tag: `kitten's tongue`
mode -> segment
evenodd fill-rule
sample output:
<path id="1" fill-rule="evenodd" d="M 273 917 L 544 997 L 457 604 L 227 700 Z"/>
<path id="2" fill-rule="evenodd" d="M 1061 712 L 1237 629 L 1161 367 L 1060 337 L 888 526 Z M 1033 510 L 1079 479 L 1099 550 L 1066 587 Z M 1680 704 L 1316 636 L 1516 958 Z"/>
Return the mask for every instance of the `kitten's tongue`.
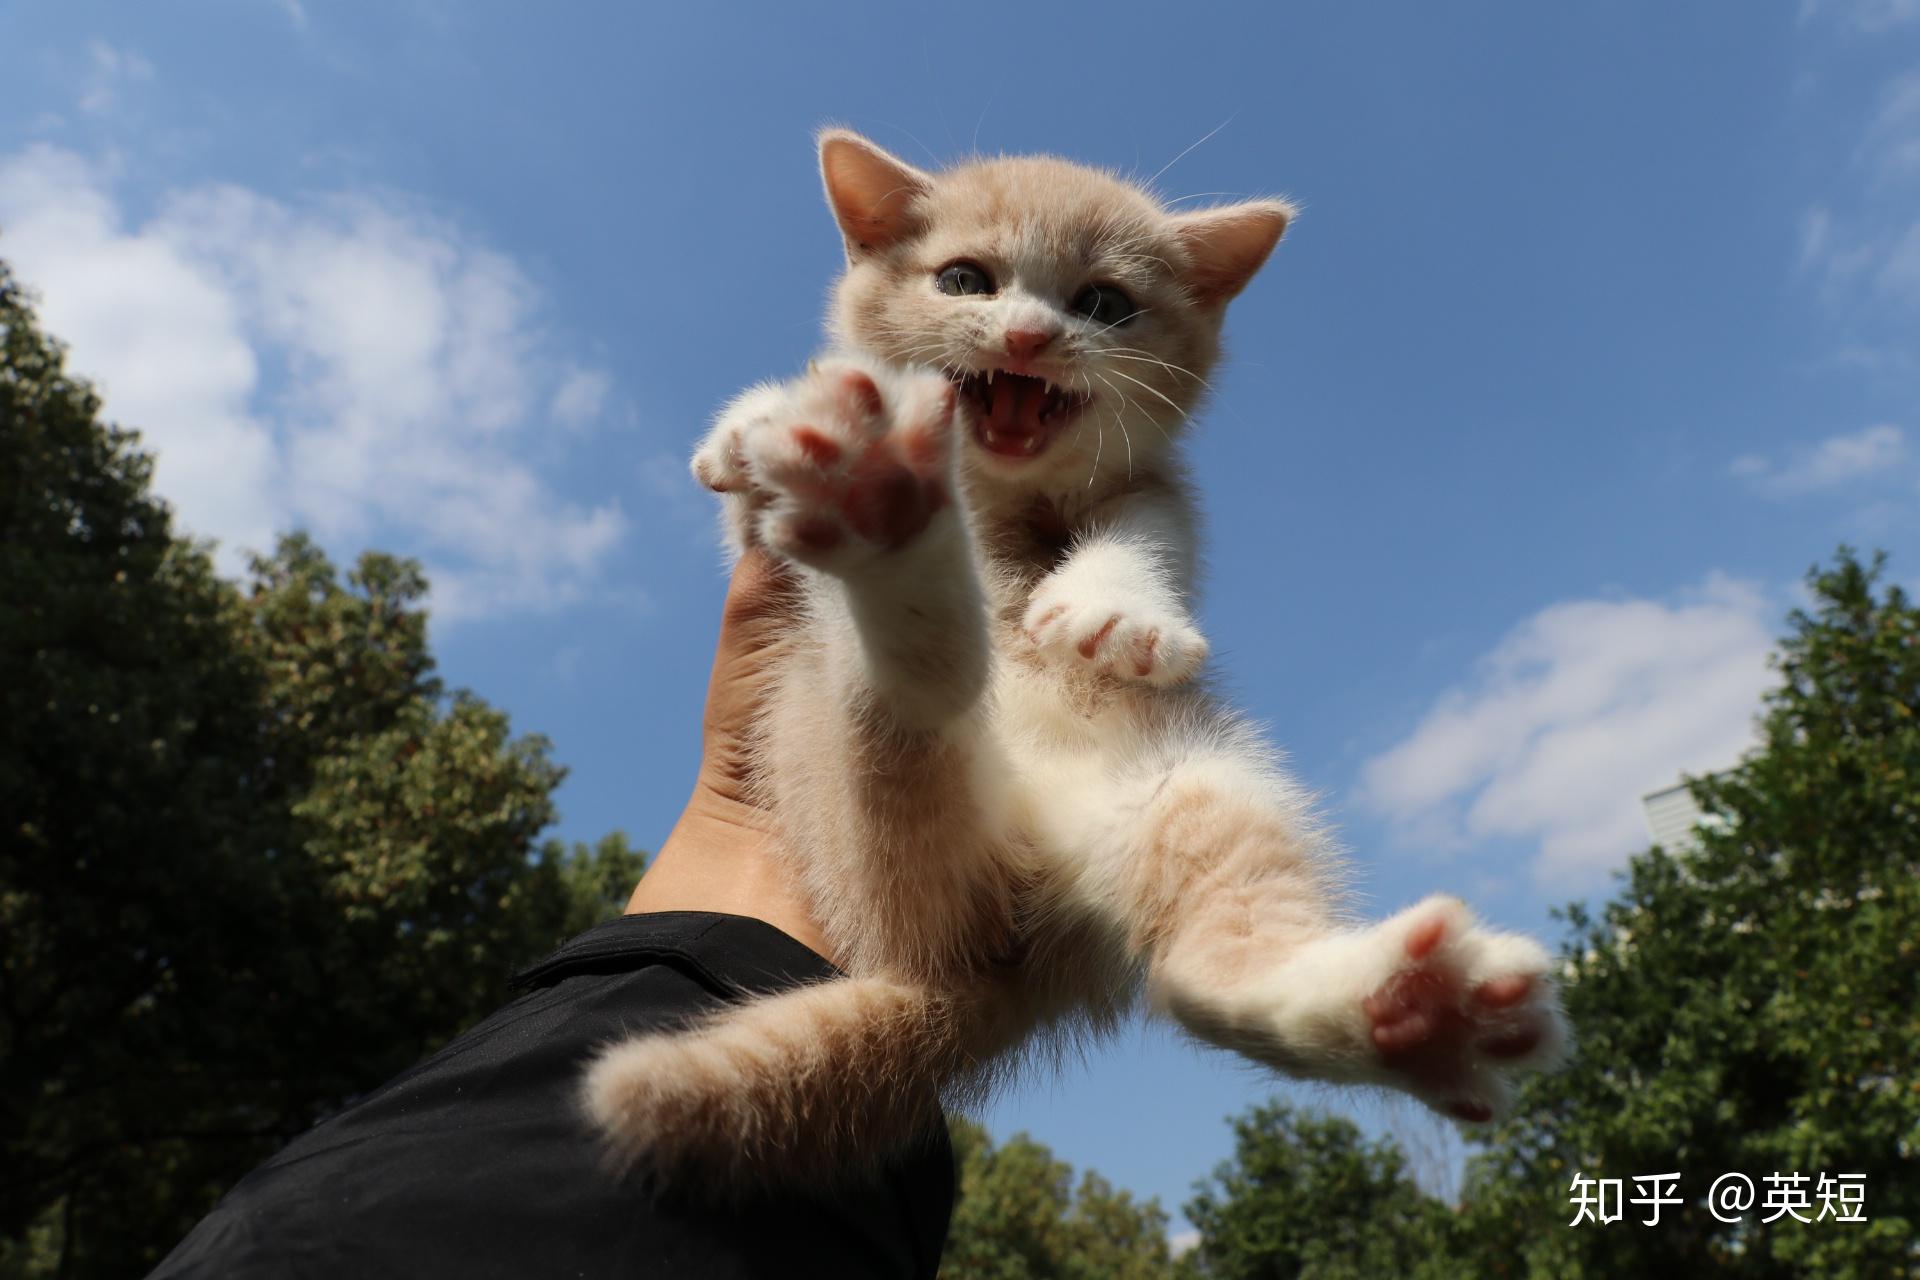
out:
<path id="1" fill-rule="evenodd" d="M 1019 375 L 1002 374 L 982 390 L 978 428 L 979 441 L 988 451 L 1014 458 L 1030 458 L 1039 454 L 1049 443 L 1057 425 L 1060 398 L 1043 380 Z"/>
<path id="2" fill-rule="evenodd" d="M 1036 377 L 1002 372 L 989 379 L 983 374 L 967 374 L 960 382 L 975 412 L 975 431 L 980 444 L 989 451 L 1012 458 L 1035 458 L 1055 437 L 1064 423 L 1084 404 L 1084 397 L 1077 397 Z"/>
<path id="3" fill-rule="evenodd" d="M 984 425 L 993 435 L 1028 437 L 1042 434 L 1041 412 L 1048 398 L 1047 384 L 1037 379 L 1015 376 L 1003 376 L 993 385 L 991 406 L 984 418 Z"/>

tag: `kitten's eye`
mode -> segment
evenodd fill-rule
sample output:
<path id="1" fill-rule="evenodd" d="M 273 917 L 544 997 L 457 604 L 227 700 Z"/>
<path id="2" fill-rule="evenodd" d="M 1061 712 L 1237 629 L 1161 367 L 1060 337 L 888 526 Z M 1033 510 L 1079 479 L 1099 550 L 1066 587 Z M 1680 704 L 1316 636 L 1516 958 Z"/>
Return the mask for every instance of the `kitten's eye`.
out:
<path id="1" fill-rule="evenodd" d="M 1112 326 L 1123 324 L 1135 316 L 1138 310 L 1132 299 L 1119 288 L 1105 285 L 1090 285 L 1077 295 L 1071 305 L 1071 310 L 1098 324 Z"/>
<path id="2" fill-rule="evenodd" d="M 960 261 L 945 267 L 936 275 L 936 287 L 945 295 L 958 297 L 963 296 L 991 294 L 995 292 L 995 286 L 991 277 L 983 267 L 971 261 Z"/>

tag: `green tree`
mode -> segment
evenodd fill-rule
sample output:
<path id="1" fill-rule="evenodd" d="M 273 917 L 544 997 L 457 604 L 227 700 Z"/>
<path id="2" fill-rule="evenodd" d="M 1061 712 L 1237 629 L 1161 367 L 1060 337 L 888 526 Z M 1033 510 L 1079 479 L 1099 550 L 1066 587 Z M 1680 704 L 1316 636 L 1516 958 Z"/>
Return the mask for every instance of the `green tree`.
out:
<path id="1" fill-rule="evenodd" d="M 1072 1166 L 1055 1158 L 1049 1149 L 1021 1133 L 997 1148 L 979 1124 L 955 1117 L 949 1122 L 958 1164 L 958 1195 L 939 1274 L 946 1280 L 1159 1280 L 1172 1274 L 1166 1240 L 1166 1217 L 1154 1199 L 1139 1203 L 1090 1170 L 1075 1183 Z"/>
<path id="2" fill-rule="evenodd" d="M 1468 1180 L 1477 1274 L 1576 1278 L 1639 1275 L 1878 1278 L 1920 1273 L 1920 843 L 1920 613 L 1897 586 L 1880 587 L 1883 560 L 1864 565 L 1844 548 L 1832 568 L 1810 572 L 1811 608 L 1795 613 L 1776 662 L 1783 682 L 1767 699 L 1759 749 L 1730 772 L 1691 784 L 1707 819 L 1697 849 L 1654 850 L 1632 859 L 1623 892 L 1597 915 L 1571 909 L 1565 997 L 1579 1048 L 1569 1069 L 1534 1082 Z M 1659 1226 L 1570 1227 L 1569 1185 L 1575 1172 L 1602 1178 L 1679 1171 L 1684 1204 L 1663 1210 Z M 1767 1174 L 1865 1174 L 1867 1222 L 1804 1224 L 1787 1215 L 1763 1224 Z M 1721 1173 L 1745 1173 L 1761 1196 L 1739 1224 L 1717 1221 L 1702 1200 Z M 1808 1218 L 1821 1211 L 1810 1180 Z"/>
<path id="3" fill-rule="evenodd" d="M 1196 1192 L 1185 1213 L 1202 1235 L 1198 1247 L 1184 1260 L 1189 1275 L 1229 1280 L 1363 1280 L 1450 1275 L 1443 1252 L 1451 1229 L 1451 1213 L 1418 1187 L 1401 1152 L 1389 1140 L 1370 1141 L 1347 1119 L 1298 1111 L 1278 1102 L 1260 1106 L 1233 1120 L 1234 1154 Z"/>
<path id="4" fill-rule="evenodd" d="M 344 579 L 309 540 L 289 537 L 238 586 L 217 577 L 205 548 L 175 537 L 135 435 L 98 421 L 99 401 L 38 328 L 28 303 L 0 263 L 0 1165 L 0 1274 L 125 1275 L 150 1267 L 237 1176 L 323 1115 L 418 1058 L 498 1003 L 507 974 L 570 931 L 618 909 L 642 860 L 618 835 L 591 849 L 537 843 L 562 774 L 541 739 L 511 736 L 505 716 L 472 696 L 444 694 L 426 643 L 425 582 L 414 564 L 369 553 Z"/>

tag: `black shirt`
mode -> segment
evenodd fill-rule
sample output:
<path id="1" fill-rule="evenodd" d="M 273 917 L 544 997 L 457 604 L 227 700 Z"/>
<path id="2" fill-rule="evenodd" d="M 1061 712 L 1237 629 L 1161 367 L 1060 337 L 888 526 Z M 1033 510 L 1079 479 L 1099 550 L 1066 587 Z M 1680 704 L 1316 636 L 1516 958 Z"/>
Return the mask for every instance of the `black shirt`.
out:
<path id="1" fill-rule="evenodd" d="M 838 976 L 829 962 L 768 924 L 738 916 L 680 912 L 621 917 L 580 935 L 513 980 L 524 993 L 435 1055 L 299 1138 L 237 1184 L 153 1273 L 153 1279 L 301 1277 L 933 1277 L 954 1199 L 954 1158 L 944 1132 L 876 1179 L 820 1195 L 785 1194 L 723 1209 L 656 1199 L 608 1171 L 575 1102 L 583 1064 L 595 1049 L 633 1030 L 673 1026 L 722 1004 Z"/>

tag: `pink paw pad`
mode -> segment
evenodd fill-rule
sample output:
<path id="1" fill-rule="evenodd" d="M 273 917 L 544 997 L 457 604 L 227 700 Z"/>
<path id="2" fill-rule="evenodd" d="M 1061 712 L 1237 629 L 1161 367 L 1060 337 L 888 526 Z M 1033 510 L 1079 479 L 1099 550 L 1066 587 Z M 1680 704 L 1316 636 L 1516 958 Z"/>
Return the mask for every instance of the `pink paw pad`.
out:
<path id="1" fill-rule="evenodd" d="M 848 417 L 864 425 L 871 425 L 884 412 L 884 400 L 876 383 L 870 376 L 860 370 L 848 370 L 839 375 L 836 389 L 840 402 Z"/>
<path id="2" fill-rule="evenodd" d="M 843 455 L 842 447 L 837 441 L 809 426 L 798 426 L 793 429 L 794 442 L 807 460 L 818 466 L 827 467 L 837 463 Z"/>
<path id="3" fill-rule="evenodd" d="M 1070 586 L 1058 587 L 1049 580 L 1037 589 L 1022 627 L 1029 642 L 1039 649 L 1052 650 L 1078 666 L 1101 674 L 1158 683 L 1174 683 L 1192 676 L 1207 654 L 1206 641 L 1189 625 L 1172 615 L 1134 609 L 1116 610 L 1106 595 L 1080 600 Z"/>
<path id="4" fill-rule="evenodd" d="M 1539 998 L 1540 984 L 1531 974 L 1515 973 L 1477 981 L 1468 978 L 1447 945 L 1460 940 L 1449 931 L 1466 932 L 1444 912 L 1417 923 L 1403 937 L 1404 964 L 1361 1004 L 1371 1026 L 1371 1039 L 1384 1068 L 1402 1077 L 1408 1087 L 1457 1119 L 1478 1124 L 1491 1120 L 1495 1109 L 1486 1095 L 1497 1086 L 1490 1074 L 1538 1051 L 1552 1033 L 1551 1015 Z"/>
<path id="5" fill-rule="evenodd" d="M 1080 640 L 1076 647 L 1082 658 L 1093 658 L 1101 645 L 1105 643 L 1120 621 L 1119 614 L 1110 617 L 1095 631 Z"/>

